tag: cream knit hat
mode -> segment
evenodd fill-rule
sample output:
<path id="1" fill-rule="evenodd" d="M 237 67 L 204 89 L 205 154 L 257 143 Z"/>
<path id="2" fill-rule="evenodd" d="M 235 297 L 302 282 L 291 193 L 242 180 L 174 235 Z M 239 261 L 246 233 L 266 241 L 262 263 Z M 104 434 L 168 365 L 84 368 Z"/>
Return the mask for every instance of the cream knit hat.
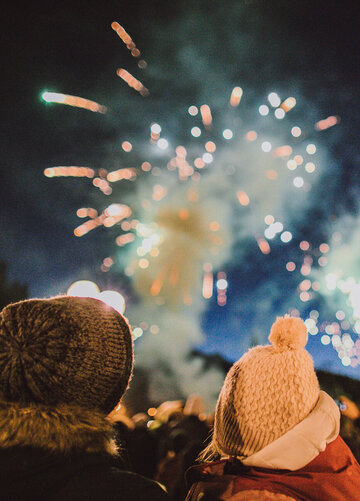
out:
<path id="1" fill-rule="evenodd" d="M 272 344 L 267 346 L 258 346 L 251 349 L 234 364 L 227 375 L 220 393 L 216 408 L 213 439 L 206 452 L 217 452 L 223 455 L 238 456 L 242 457 L 251 455 L 283 435 L 301 421 L 312 411 L 319 397 L 319 384 L 314 370 L 312 358 L 304 348 L 307 341 L 307 329 L 302 319 L 286 316 L 276 320 L 271 329 L 269 340 Z"/>

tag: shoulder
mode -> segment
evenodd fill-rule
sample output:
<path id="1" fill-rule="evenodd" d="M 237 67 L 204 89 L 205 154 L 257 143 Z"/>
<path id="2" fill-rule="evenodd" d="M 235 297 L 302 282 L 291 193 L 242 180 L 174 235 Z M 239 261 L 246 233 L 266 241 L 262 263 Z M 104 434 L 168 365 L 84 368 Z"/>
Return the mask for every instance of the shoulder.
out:
<path id="1" fill-rule="evenodd" d="M 283 494 L 271 492 L 266 490 L 245 490 L 236 493 L 226 492 L 221 494 L 221 499 L 226 499 L 229 501 L 296 501 L 294 498 Z M 208 501 L 206 500 L 213 501 L 214 499 L 214 493 L 210 492 L 206 493 L 199 491 L 188 494 L 186 501 Z M 215 499 L 219 499 L 217 495 Z"/>
<path id="2" fill-rule="evenodd" d="M 264 490 L 248 490 L 239 492 L 232 497 L 231 496 L 231 501 L 297 501 L 292 497 L 288 496 L 284 494 L 276 493 Z"/>
<path id="3" fill-rule="evenodd" d="M 70 481 L 63 486 L 52 499 L 62 501 L 102 501 L 106 499 L 108 501 L 118 501 L 122 499 L 133 499 L 137 501 L 169 501 L 169 496 L 161 485 L 136 473 L 120 470 L 115 467 L 109 466 L 80 472 L 72 477 Z"/>

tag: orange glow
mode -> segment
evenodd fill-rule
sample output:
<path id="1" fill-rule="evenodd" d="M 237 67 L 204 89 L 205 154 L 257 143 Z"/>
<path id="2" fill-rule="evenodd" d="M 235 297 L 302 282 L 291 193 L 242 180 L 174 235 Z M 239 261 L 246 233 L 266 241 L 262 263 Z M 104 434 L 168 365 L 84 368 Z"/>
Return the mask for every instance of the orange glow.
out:
<path id="1" fill-rule="evenodd" d="M 250 202 L 250 200 L 247 194 L 243 191 L 239 191 L 237 192 L 237 196 L 239 203 L 243 206 L 247 206 Z"/>
<path id="2" fill-rule="evenodd" d="M 246 135 L 245 137 L 247 141 L 251 142 L 256 140 L 257 138 L 257 133 L 254 131 L 249 131 Z"/>
<path id="3" fill-rule="evenodd" d="M 152 196 L 153 200 L 158 201 L 159 201 L 164 198 L 167 194 L 167 188 L 161 185 L 158 184 L 153 187 L 153 194 Z"/>
<path id="4" fill-rule="evenodd" d="M 150 287 L 150 292 L 152 296 L 158 296 L 161 290 L 163 283 L 163 279 L 164 278 L 158 277 L 153 281 L 151 288 Z"/>
<path id="5" fill-rule="evenodd" d="M 289 97 L 280 105 L 280 109 L 281 108 L 286 112 L 290 111 L 296 104 L 296 99 L 293 97 Z"/>
<path id="6" fill-rule="evenodd" d="M 200 169 L 204 168 L 206 164 L 205 163 L 201 157 L 199 157 L 195 159 L 194 162 L 195 168 L 196 166 L 199 170 Z"/>
<path id="7" fill-rule="evenodd" d="M 203 279 L 202 294 L 205 299 L 208 299 L 212 297 L 213 293 L 213 276 L 212 272 L 206 272 L 204 275 Z"/>
<path id="8" fill-rule="evenodd" d="M 141 166 L 142 170 L 146 172 L 151 170 L 151 164 L 148 162 L 146 161 L 141 164 Z"/>
<path id="9" fill-rule="evenodd" d="M 273 155 L 277 157 L 286 157 L 291 155 L 293 150 L 292 151 L 292 147 L 288 145 L 284 145 L 277 148 L 273 151 Z"/>
<path id="10" fill-rule="evenodd" d="M 108 108 L 94 101 L 89 100 L 81 97 L 64 94 L 46 91 L 42 95 L 43 101 L 49 102 L 58 103 L 80 108 L 86 109 L 93 112 L 106 113 Z"/>
<path id="11" fill-rule="evenodd" d="M 134 241 L 135 237 L 134 234 L 130 233 L 126 233 L 126 234 L 118 236 L 116 239 L 116 244 L 119 246 L 123 246 L 133 241 Z"/>
<path id="12" fill-rule="evenodd" d="M 180 145 L 176 147 L 175 151 L 177 156 L 181 158 L 186 158 L 187 152 L 185 147 L 181 145 Z"/>
<path id="13" fill-rule="evenodd" d="M 189 213 L 187 209 L 181 209 L 179 212 L 179 218 L 183 220 L 185 220 L 189 218 Z"/>
<path id="14" fill-rule="evenodd" d="M 200 107 L 200 110 L 203 123 L 205 127 L 206 128 L 210 128 L 212 123 L 212 117 L 210 107 L 207 105 L 205 104 Z"/>
<path id="15" fill-rule="evenodd" d="M 95 175 L 95 171 L 93 169 L 85 167 L 69 166 L 68 167 L 62 166 L 54 167 L 48 168 L 44 170 L 44 175 L 49 178 L 54 177 L 86 177 L 91 178 Z"/>
<path id="16" fill-rule="evenodd" d="M 319 248 L 319 249 L 322 253 L 326 253 L 329 252 L 330 248 L 328 244 L 324 243 L 322 243 Z"/>
<path id="17" fill-rule="evenodd" d="M 275 180 L 278 176 L 277 172 L 274 170 L 268 170 L 266 173 L 267 178 L 271 180 Z"/>
<path id="18" fill-rule="evenodd" d="M 321 131 L 321 130 L 325 130 L 339 123 L 340 123 L 340 118 L 336 116 L 329 116 L 328 118 L 318 121 L 315 125 L 315 129 Z"/>
<path id="19" fill-rule="evenodd" d="M 271 251 L 270 247 L 267 241 L 263 238 L 258 238 L 257 241 L 259 247 L 262 253 L 265 254 L 265 255 L 270 253 Z"/>
<path id="20" fill-rule="evenodd" d="M 291 272 L 295 270 L 296 266 L 295 263 L 290 261 L 290 262 L 287 263 L 286 266 L 287 271 Z"/>
<path id="21" fill-rule="evenodd" d="M 243 93 L 241 87 L 234 87 L 234 90 L 233 88 L 232 93 L 230 99 L 230 105 L 234 107 L 238 106 L 242 97 Z"/>
<path id="22" fill-rule="evenodd" d="M 131 38 L 129 34 L 126 31 L 119 23 L 115 22 L 114 21 L 111 25 L 111 27 L 118 35 L 125 44 L 128 45 L 132 43 L 133 43 Z"/>
<path id="23" fill-rule="evenodd" d="M 118 68 L 116 74 L 121 78 L 129 85 L 129 87 L 133 88 L 137 91 L 144 97 L 148 95 L 149 93 L 148 89 L 146 89 L 142 83 L 133 76 L 126 70 L 122 68 Z"/>
<path id="24" fill-rule="evenodd" d="M 216 148 L 216 146 L 214 142 L 210 141 L 208 141 L 205 145 L 206 152 L 207 151 L 211 153 L 215 152 Z"/>
<path id="25" fill-rule="evenodd" d="M 216 221 L 214 221 L 209 224 L 209 227 L 212 232 L 213 231 L 218 231 L 220 227 L 219 223 Z"/>
<path id="26" fill-rule="evenodd" d="M 309 242 L 305 241 L 301 241 L 299 245 L 300 249 L 304 251 L 308 250 L 310 246 Z"/>
<path id="27" fill-rule="evenodd" d="M 130 142 L 129 141 L 125 141 L 122 143 L 122 147 L 125 152 L 130 152 L 132 150 L 132 146 Z"/>
<path id="28" fill-rule="evenodd" d="M 155 415 L 157 411 L 157 409 L 153 407 L 149 408 L 147 412 L 150 417 L 156 416 Z"/>
<path id="29" fill-rule="evenodd" d="M 137 172 L 136 174 L 136 169 L 132 168 L 122 168 L 124 169 L 119 169 L 115 171 L 110 172 L 107 176 L 107 180 L 110 182 L 114 182 L 119 181 L 124 179 L 127 180 L 133 180 L 136 178 Z"/>

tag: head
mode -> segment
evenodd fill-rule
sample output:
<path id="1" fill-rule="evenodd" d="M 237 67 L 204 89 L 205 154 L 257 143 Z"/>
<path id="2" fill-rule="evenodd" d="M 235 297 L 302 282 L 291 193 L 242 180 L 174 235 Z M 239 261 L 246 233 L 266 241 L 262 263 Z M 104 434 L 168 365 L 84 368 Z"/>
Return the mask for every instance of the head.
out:
<path id="1" fill-rule="evenodd" d="M 25 407 L 32 404 L 41 404 L 46 406 L 75 405 L 107 414 L 114 409 L 128 386 L 132 371 L 133 359 L 132 338 L 129 326 L 125 318 L 112 308 L 104 303 L 95 299 L 65 296 L 60 296 L 47 299 L 32 299 L 8 305 L 0 313 L 0 395 L 2 400 L 19 404 Z"/>
<path id="2" fill-rule="evenodd" d="M 276 320 L 271 329 L 269 337 L 271 345 L 254 347 L 242 356 L 232 367 L 226 377 L 219 396 L 215 412 L 214 430 L 212 441 L 202 455 L 202 459 L 210 458 L 215 455 L 247 457 L 262 449 L 301 422 L 314 408 L 319 397 L 319 384 L 314 370 L 312 358 L 304 348 L 307 341 L 307 329 L 302 319 L 285 316 Z"/>

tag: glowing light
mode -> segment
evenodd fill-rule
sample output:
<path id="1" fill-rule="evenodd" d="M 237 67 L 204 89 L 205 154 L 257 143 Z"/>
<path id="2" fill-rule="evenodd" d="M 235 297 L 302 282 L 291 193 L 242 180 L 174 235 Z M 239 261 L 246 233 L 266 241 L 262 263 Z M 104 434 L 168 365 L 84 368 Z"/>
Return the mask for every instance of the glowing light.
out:
<path id="1" fill-rule="evenodd" d="M 107 108 L 94 101 L 89 100 L 81 97 L 64 94 L 46 91 L 42 93 L 42 99 L 46 102 L 58 103 L 75 107 L 86 109 L 93 112 L 98 112 L 103 114 L 107 112 Z"/>
<path id="2" fill-rule="evenodd" d="M 148 162 L 146 161 L 141 164 L 141 166 L 142 170 L 146 172 L 150 171 L 151 169 L 151 164 Z"/>
<path id="3" fill-rule="evenodd" d="M 284 145 L 279 147 L 274 150 L 273 155 L 277 157 L 286 157 L 291 155 L 293 150 L 292 151 L 292 147 L 288 145 Z"/>
<path id="4" fill-rule="evenodd" d="M 162 129 L 160 125 L 156 123 L 153 123 L 150 128 L 152 133 L 156 134 L 160 134 Z"/>
<path id="5" fill-rule="evenodd" d="M 320 340 L 323 345 L 329 345 L 331 341 L 331 339 L 328 334 L 327 336 L 326 334 L 324 335 L 322 335 Z"/>
<path id="6" fill-rule="evenodd" d="M 310 246 L 309 242 L 304 240 L 305 241 L 301 241 L 299 245 L 300 249 L 304 251 L 308 250 L 310 247 Z"/>
<path id="7" fill-rule="evenodd" d="M 281 234 L 280 239 L 285 243 L 287 243 L 291 241 L 292 240 L 292 236 L 291 232 L 287 231 L 286 231 Z"/>
<path id="8" fill-rule="evenodd" d="M 124 169 L 119 169 L 115 171 L 113 171 L 107 174 L 107 180 L 110 182 L 116 182 L 122 180 L 133 180 L 136 178 L 137 174 L 136 170 L 132 168 L 122 168 Z"/>
<path id="9" fill-rule="evenodd" d="M 308 144 L 306 147 L 306 152 L 311 155 L 314 154 L 315 154 L 316 150 L 316 146 L 313 144 Z"/>
<path id="10" fill-rule="evenodd" d="M 222 134 L 225 139 L 228 140 L 232 139 L 233 135 L 233 132 L 229 129 L 225 129 Z"/>
<path id="11" fill-rule="evenodd" d="M 195 159 L 194 162 L 195 167 L 198 167 L 196 168 L 201 169 L 205 167 L 205 163 L 203 159 L 199 157 Z"/>
<path id="12" fill-rule="evenodd" d="M 217 289 L 222 290 L 226 290 L 228 286 L 228 283 L 226 279 L 222 278 L 218 280 L 217 279 L 216 285 Z"/>
<path id="13" fill-rule="evenodd" d="M 259 111 L 260 115 L 265 116 L 269 114 L 269 107 L 266 105 L 263 105 L 259 106 Z"/>
<path id="14" fill-rule="evenodd" d="M 158 140 L 157 144 L 158 148 L 161 148 L 159 149 L 163 150 L 167 149 L 169 145 L 167 140 L 163 138 L 162 138 Z"/>
<path id="15" fill-rule="evenodd" d="M 275 117 L 278 119 L 283 119 L 285 116 L 285 111 L 281 108 L 277 108 L 274 113 Z"/>
<path id="16" fill-rule="evenodd" d="M 273 216 L 269 214 L 265 216 L 264 220 L 267 225 L 271 225 L 275 220 Z"/>
<path id="17" fill-rule="evenodd" d="M 257 241 L 259 247 L 261 252 L 266 255 L 267 253 L 268 255 L 271 251 L 269 243 L 265 239 L 261 238 L 258 238 Z"/>
<path id="18" fill-rule="evenodd" d="M 132 146 L 130 142 L 128 141 L 124 141 L 122 144 L 122 149 L 126 152 L 130 152 L 132 150 Z"/>
<path id="19" fill-rule="evenodd" d="M 85 280 L 81 280 L 74 283 L 68 288 L 67 293 L 68 296 L 84 297 L 88 297 L 97 298 L 100 292 L 100 290 L 95 282 Z"/>
<path id="20" fill-rule="evenodd" d="M 214 142 L 210 141 L 208 141 L 205 145 L 206 152 L 207 151 L 211 153 L 215 152 L 216 148 L 216 146 Z"/>
<path id="21" fill-rule="evenodd" d="M 300 136 L 302 132 L 300 127 L 296 126 L 293 126 L 291 130 L 291 135 L 292 133 L 293 137 L 298 137 Z"/>
<path id="22" fill-rule="evenodd" d="M 144 334 L 143 333 L 143 329 L 140 327 L 136 327 L 132 330 L 133 338 L 136 339 Z M 150 408 L 149 411 L 151 410 Z M 149 415 L 151 415 L 150 413 Z M 155 410 L 156 412 L 156 409 Z"/>
<path id="23" fill-rule="evenodd" d="M 284 101 L 282 102 L 281 107 L 285 112 L 287 112 L 291 110 L 296 104 L 296 99 L 293 97 L 289 97 Z"/>
<path id="24" fill-rule="evenodd" d="M 241 100 L 243 93 L 243 91 L 240 86 L 239 88 L 238 86 L 233 88 L 230 99 L 230 104 L 233 108 L 234 107 L 238 106 Z"/>
<path id="25" fill-rule="evenodd" d="M 212 163 L 213 159 L 213 155 L 212 154 L 207 152 L 208 153 L 204 153 L 202 157 L 203 161 L 207 164 L 208 164 Z"/>
<path id="26" fill-rule="evenodd" d="M 56 177 L 86 177 L 90 178 L 94 177 L 95 173 L 93 169 L 87 167 L 69 166 L 59 166 L 57 167 L 46 168 L 44 171 L 44 175 L 49 178 Z"/>
<path id="27" fill-rule="evenodd" d="M 120 313 L 124 313 L 125 307 L 125 300 L 124 298 L 119 292 L 110 290 L 104 290 L 106 291 L 102 291 L 97 298 L 113 308 Z"/>
<path id="28" fill-rule="evenodd" d="M 301 301 L 305 302 L 310 300 L 311 299 L 311 295 L 307 292 L 301 292 L 299 296 Z"/>
<path id="29" fill-rule="evenodd" d="M 272 107 L 277 107 L 281 104 L 281 100 L 277 93 L 273 92 L 271 92 L 268 96 L 268 100 Z"/>
<path id="30" fill-rule="evenodd" d="M 251 131 L 247 132 L 247 133 L 245 137 L 247 141 L 251 142 L 256 140 L 258 135 L 257 134 L 255 131 Z"/>
<path id="31" fill-rule="evenodd" d="M 300 188 L 304 186 L 304 179 L 301 177 L 299 176 L 294 178 L 293 183 L 296 188 Z"/>
<path id="32" fill-rule="evenodd" d="M 244 191 L 239 191 L 237 192 L 237 196 L 239 203 L 243 206 L 247 206 L 250 202 L 250 200 L 246 192 Z"/>
<path id="33" fill-rule="evenodd" d="M 296 267 L 295 263 L 290 261 L 290 262 L 287 263 L 286 266 L 287 271 L 291 272 L 295 270 L 296 268 Z"/>
<path id="34" fill-rule="evenodd" d="M 295 170 L 297 168 L 297 164 L 295 160 L 293 159 L 291 159 L 287 161 L 287 168 L 290 170 Z"/>
<path id="35" fill-rule="evenodd" d="M 328 244 L 324 243 L 322 243 L 319 247 L 320 252 L 325 253 L 329 252 L 330 248 Z"/>
<path id="36" fill-rule="evenodd" d="M 305 170 L 309 173 L 310 173 L 314 172 L 316 167 L 315 167 L 314 163 L 310 162 L 309 162 L 305 164 Z"/>
<path id="37" fill-rule="evenodd" d="M 123 246 L 131 242 L 133 242 L 135 238 L 134 234 L 130 233 L 126 233 L 126 234 L 118 236 L 115 241 L 118 246 Z"/>
<path id="38" fill-rule="evenodd" d="M 319 265 L 323 267 L 324 266 L 326 266 L 328 261 L 326 257 L 325 256 L 321 256 L 318 260 Z"/>
<path id="39" fill-rule="evenodd" d="M 340 321 L 344 320 L 345 318 L 345 314 L 342 310 L 338 310 L 336 313 L 336 318 Z"/>
<path id="40" fill-rule="evenodd" d="M 344 366 L 348 366 L 351 365 L 351 360 L 349 356 L 345 355 L 345 356 L 341 358 L 341 361 Z"/>
<path id="41" fill-rule="evenodd" d="M 320 131 L 325 130 L 339 123 L 340 122 L 340 118 L 336 116 L 329 116 L 328 118 L 318 121 L 315 125 L 315 129 Z"/>
<path id="42" fill-rule="evenodd" d="M 210 107 L 207 105 L 205 104 L 200 107 L 200 111 L 203 123 L 205 127 L 205 128 L 209 129 L 211 127 L 212 123 L 212 117 Z"/>
<path id="43" fill-rule="evenodd" d="M 199 137 L 201 134 L 201 129 L 198 127 L 196 126 L 191 129 L 191 133 L 193 137 Z"/>
<path id="44" fill-rule="evenodd" d="M 196 106 L 193 105 L 188 108 L 188 112 L 191 116 L 195 116 L 197 115 L 199 110 L 198 109 Z"/>
<path id="45" fill-rule="evenodd" d="M 301 165 L 303 162 L 303 157 L 300 155 L 295 155 L 294 157 L 294 161 L 295 161 L 297 165 Z"/>
<path id="46" fill-rule="evenodd" d="M 267 141 L 265 141 L 261 144 L 261 148 L 264 152 L 268 152 L 271 151 L 272 147 L 271 143 Z"/>
<path id="47" fill-rule="evenodd" d="M 138 92 L 144 97 L 148 95 L 149 93 L 148 89 L 138 80 L 126 70 L 122 68 L 118 68 L 116 72 L 116 74 L 128 84 L 128 86 L 132 88 Z"/>

